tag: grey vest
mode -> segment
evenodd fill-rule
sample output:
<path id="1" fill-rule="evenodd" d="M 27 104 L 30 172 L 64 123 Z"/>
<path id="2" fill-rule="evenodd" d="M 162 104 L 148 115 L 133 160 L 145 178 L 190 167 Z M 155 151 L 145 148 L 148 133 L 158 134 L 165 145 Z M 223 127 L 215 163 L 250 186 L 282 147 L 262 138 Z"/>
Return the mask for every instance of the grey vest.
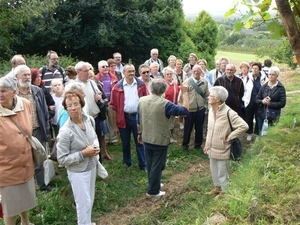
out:
<path id="1" fill-rule="evenodd" d="M 173 121 L 165 116 L 165 107 L 168 102 L 169 101 L 156 95 L 149 95 L 144 97 L 140 98 L 139 103 L 139 109 L 140 123 L 142 134 L 142 139 L 144 142 L 156 145 L 166 146 L 170 144 L 170 123 Z"/>

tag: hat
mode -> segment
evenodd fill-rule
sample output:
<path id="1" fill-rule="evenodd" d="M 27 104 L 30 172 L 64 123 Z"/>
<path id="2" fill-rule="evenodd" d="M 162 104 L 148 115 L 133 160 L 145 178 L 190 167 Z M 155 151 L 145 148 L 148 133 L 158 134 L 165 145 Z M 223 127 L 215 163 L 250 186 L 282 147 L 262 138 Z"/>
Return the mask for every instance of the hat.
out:
<path id="1" fill-rule="evenodd" d="M 194 53 L 190 53 L 189 57 L 190 56 L 193 56 L 196 60 L 197 62 L 198 58 L 197 55 Z"/>

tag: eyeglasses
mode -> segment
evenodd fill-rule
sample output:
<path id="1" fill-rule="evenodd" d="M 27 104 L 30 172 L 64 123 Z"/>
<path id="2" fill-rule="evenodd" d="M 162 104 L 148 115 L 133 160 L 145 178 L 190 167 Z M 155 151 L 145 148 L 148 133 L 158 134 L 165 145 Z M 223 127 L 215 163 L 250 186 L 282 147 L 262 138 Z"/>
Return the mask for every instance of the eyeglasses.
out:
<path id="1" fill-rule="evenodd" d="M 105 65 L 100 68 L 107 68 L 109 66 Z"/>
<path id="2" fill-rule="evenodd" d="M 275 74 L 269 73 L 268 76 L 276 76 L 278 74 Z"/>
<path id="3" fill-rule="evenodd" d="M 166 75 L 173 75 L 173 73 L 166 73 Z"/>
<path id="4" fill-rule="evenodd" d="M 73 108 L 74 107 L 75 108 L 81 105 L 79 104 L 81 103 L 73 103 L 75 104 L 70 104 L 65 107 L 69 108 Z"/>
<path id="5" fill-rule="evenodd" d="M 59 58 L 50 58 L 50 60 L 59 60 Z"/>
<path id="6" fill-rule="evenodd" d="M 207 97 L 214 98 L 217 96 L 211 95 L 210 95 Z"/>
<path id="7" fill-rule="evenodd" d="M 150 71 L 143 71 L 142 74 L 144 74 L 148 73 L 149 75 Z"/>

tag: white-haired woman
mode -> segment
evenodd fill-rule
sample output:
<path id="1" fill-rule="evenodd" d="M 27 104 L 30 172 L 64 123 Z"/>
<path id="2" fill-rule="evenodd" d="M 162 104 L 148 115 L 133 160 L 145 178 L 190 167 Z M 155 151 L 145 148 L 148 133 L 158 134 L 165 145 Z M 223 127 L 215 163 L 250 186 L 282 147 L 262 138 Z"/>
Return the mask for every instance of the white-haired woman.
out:
<path id="1" fill-rule="evenodd" d="M 12 77 L 4 77 L 0 79 L 0 138 L 0 172 L 1 176 L 0 183 L 0 194 L 2 197 L 2 201 L 4 224 L 9 225 L 16 224 L 17 215 L 21 215 L 21 224 L 32 225 L 29 221 L 29 215 L 28 211 L 36 206 L 35 184 L 34 181 L 34 166 L 31 149 L 31 146 L 24 135 L 20 131 L 14 123 L 14 122 L 18 124 L 31 139 L 32 127 L 31 121 L 32 113 L 32 108 L 31 104 L 27 99 L 19 97 L 16 94 L 17 83 Z"/>
<path id="2" fill-rule="evenodd" d="M 221 196 L 222 192 L 226 189 L 229 179 L 228 173 L 229 169 L 230 152 L 231 144 L 231 140 L 240 136 L 247 131 L 248 127 L 247 123 L 233 110 L 225 104 L 225 102 L 228 96 L 228 91 L 224 87 L 220 86 L 215 86 L 210 89 L 210 94 L 208 98 L 208 102 L 211 106 L 210 111 L 209 109 L 208 124 L 206 141 L 204 149 L 204 153 L 208 154 L 210 161 L 210 166 L 212 179 L 214 184 L 215 188 L 210 191 L 209 194 L 215 194 L 219 197 Z M 229 123 L 228 116 L 234 130 L 232 131 Z"/>

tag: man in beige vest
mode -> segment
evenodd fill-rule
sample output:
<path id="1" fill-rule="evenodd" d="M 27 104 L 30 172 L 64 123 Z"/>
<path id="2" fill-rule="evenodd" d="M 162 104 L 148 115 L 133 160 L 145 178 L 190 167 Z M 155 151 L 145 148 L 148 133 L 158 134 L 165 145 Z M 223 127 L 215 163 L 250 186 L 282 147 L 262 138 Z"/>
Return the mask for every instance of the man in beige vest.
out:
<path id="1" fill-rule="evenodd" d="M 159 197 L 165 195 L 165 191 L 159 191 L 162 186 L 161 181 L 162 171 L 165 167 L 168 147 L 170 143 L 171 136 L 169 128 L 170 124 L 170 119 L 171 115 L 178 115 L 185 116 L 189 114 L 188 89 L 187 87 L 182 85 L 181 88 L 183 99 L 182 106 L 178 106 L 167 100 L 161 97 L 166 90 L 167 86 L 166 81 L 161 78 L 154 79 L 150 85 L 151 95 L 145 96 L 139 99 L 139 123 L 138 141 L 144 145 L 147 163 L 148 179 L 149 186 L 146 195 L 148 197 Z"/>

